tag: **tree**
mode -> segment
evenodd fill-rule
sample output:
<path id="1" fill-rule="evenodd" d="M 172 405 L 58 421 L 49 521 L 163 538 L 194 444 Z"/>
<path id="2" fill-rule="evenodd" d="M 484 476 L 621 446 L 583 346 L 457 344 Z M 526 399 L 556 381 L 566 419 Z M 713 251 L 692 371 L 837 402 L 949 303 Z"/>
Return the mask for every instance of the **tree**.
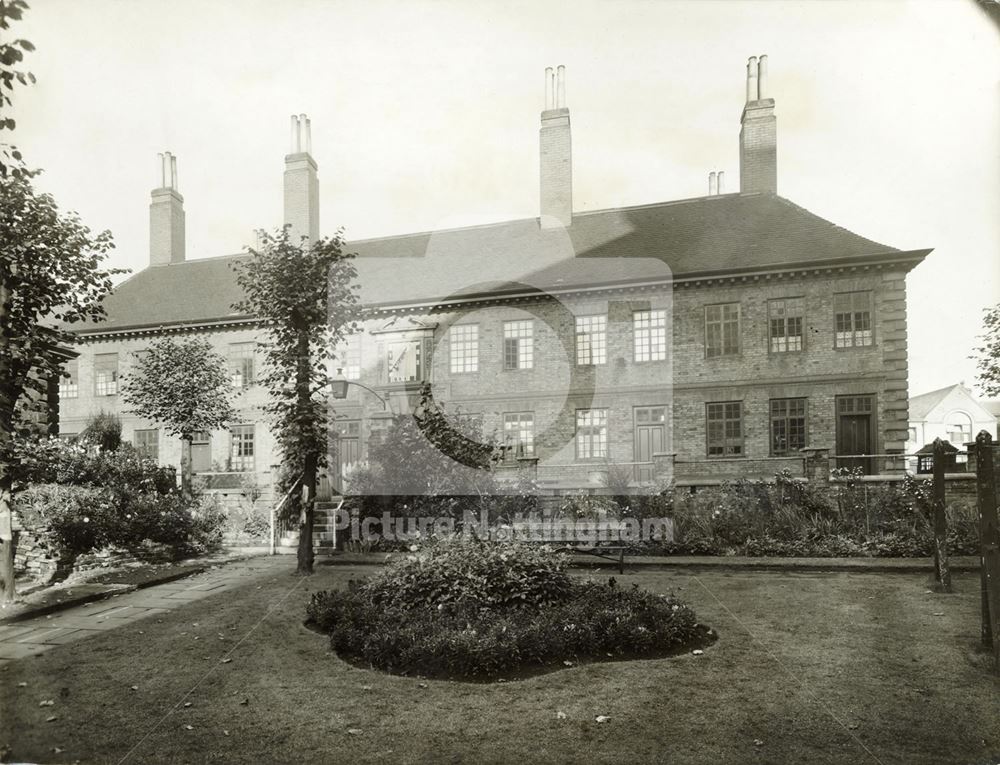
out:
<path id="1" fill-rule="evenodd" d="M 1000 397 L 1000 303 L 993 307 L 985 310 L 984 327 L 984 334 L 980 336 L 982 344 L 976 348 L 974 358 L 977 362 L 977 374 L 978 384 L 985 397 Z"/>
<path id="2" fill-rule="evenodd" d="M 13 104 L 10 95 L 16 83 L 23 85 L 36 82 L 33 74 L 21 70 L 16 67 L 23 59 L 24 53 L 34 50 L 34 46 L 28 41 L 23 39 L 16 39 L 10 42 L 0 42 L 0 110 Z M 0 177 L 18 176 L 25 172 L 21 163 L 22 157 L 15 146 L 0 141 Z M 0 0 L 0 31 L 6 32 L 12 20 L 20 20 L 28 5 L 24 0 Z M 13 130 L 16 125 L 15 120 L 9 117 L 0 116 L 0 130 Z"/>
<path id="3" fill-rule="evenodd" d="M 369 461 L 378 471 L 378 486 L 373 487 L 380 495 L 407 496 L 409 505 L 416 502 L 415 497 L 447 498 L 496 492 L 491 470 L 499 457 L 500 446 L 491 439 L 484 439 L 480 423 L 458 411 L 449 414 L 433 397 L 430 384 L 424 383 L 421 388 L 420 401 L 413 415 L 396 415 L 380 440 L 369 448 Z"/>
<path id="4" fill-rule="evenodd" d="M 208 340 L 192 339 L 181 341 L 168 337 L 154 342 L 146 352 L 139 354 L 134 370 L 123 377 L 122 396 L 131 413 L 149 419 L 163 426 L 167 432 L 180 438 L 182 445 L 181 467 L 182 491 L 187 496 L 191 494 L 191 444 L 196 433 L 221 428 L 236 418 L 231 402 L 235 392 L 231 386 L 224 357 L 214 351 Z"/>
<path id="5" fill-rule="evenodd" d="M 93 235 L 75 213 L 60 213 L 51 195 L 35 193 L 30 181 L 35 172 L 25 172 L 0 177 L 0 302 L 0 482 L 0 601 L 9 602 L 14 598 L 12 518 L 13 483 L 19 437 L 29 435 L 32 427 L 24 415 L 32 400 L 44 395 L 49 378 L 62 374 L 60 346 L 72 345 L 76 339 L 66 325 L 83 320 L 99 321 L 104 315 L 101 300 L 112 288 L 111 276 L 125 271 L 99 268 L 113 246 L 110 231 Z"/>
<path id="6" fill-rule="evenodd" d="M 234 266 L 245 298 L 234 306 L 235 311 L 256 317 L 265 336 L 260 345 L 265 355 L 263 382 L 271 394 L 265 410 L 271 420 L 282 458 L 285 489 L 301 483 L 301 492 L 294 504 L 299 516 L 298 531 L 297 572 L 304 575 L 312 573 L 314 555 L 312 533 L 318 471 L 326 464 L 328 416 L 325 388 L 328 384 L 328 364 L 336 347 L 355 331 L 360 313 L 353 256 L 343 252 L 342 232 L 309 245 L 305 237 L 299 245 L 292 242 L 287 226 L 274 234 L 264 234 L 258 249 L 248 248 L 250 259 Z"/>

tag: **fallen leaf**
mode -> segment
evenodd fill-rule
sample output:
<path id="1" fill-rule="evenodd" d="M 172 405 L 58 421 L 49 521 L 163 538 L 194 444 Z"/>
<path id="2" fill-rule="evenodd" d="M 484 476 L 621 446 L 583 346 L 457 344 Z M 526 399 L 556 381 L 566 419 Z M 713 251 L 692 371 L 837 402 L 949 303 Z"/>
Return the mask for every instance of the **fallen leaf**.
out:
<path id="1" fill-rule="evenodd" d="M 598 715 L 594 718 L 597 723 L 604 723 L 608 722 L 611 718 L 610 716 L 602 715 Z"/>

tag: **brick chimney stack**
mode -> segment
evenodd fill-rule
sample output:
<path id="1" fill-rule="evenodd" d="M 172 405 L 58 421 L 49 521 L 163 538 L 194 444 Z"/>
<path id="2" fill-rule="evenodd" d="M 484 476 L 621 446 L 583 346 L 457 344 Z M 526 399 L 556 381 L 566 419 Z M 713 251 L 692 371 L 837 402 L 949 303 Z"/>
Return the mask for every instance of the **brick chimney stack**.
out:
<path id="1" fill-rule="evenodd" d="M 740 193 L 755 192 L 777 193 L 776 120 L 774 113 L 774 100 L 767 97 L 767 56 L 762 54 L 759 59 L 751 56 L 747 63 L 746 102 L 741 119 L 740 142 Z"/>
<path id="2" fill-rule="evenodd" d="M 541 114 L 540 143 L 540 228 L 570 227 L 572 221 L 572 173 L 570 116 L 565 104 L 565 67 L 561 65 L 555 71 L 550 67 L 545 69 L 545 108 Z"/>
<path id="3" fill-rule="evenodd" d="M 169 152 L 159 153 L 161 177 L 160 187 L 153 190 L 151 194 L 150 215 L 150 266 L 158 266 L 185 261 L 185 214 L 183 208 L 183 198 L 177 190 L 177 158 Z"/>
<path id="4" fill-rule="evenodd" d="M 291 139 L 290 152 L 285 158 L 284 187 L 284 224 L 291 227 L 290 232 L 291 241 L 298 246 L 303 236 L 307 237 L 310 244 L 319 239 L 319 189 L 317 171 L 318 167 L 311 154 L 311 122 L 305 114 L 291 116 Z"/>

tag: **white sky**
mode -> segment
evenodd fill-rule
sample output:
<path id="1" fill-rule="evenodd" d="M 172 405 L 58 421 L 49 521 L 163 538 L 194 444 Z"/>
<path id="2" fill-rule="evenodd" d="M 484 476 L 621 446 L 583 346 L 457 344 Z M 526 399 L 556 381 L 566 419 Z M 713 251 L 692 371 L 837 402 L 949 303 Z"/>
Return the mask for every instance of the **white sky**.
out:
<path id="1" fill-rule="evenodd" d="M 313 154 L 320 167 L 322 232 L 342 226 L 353 239 L 538 214 L 538 131 L 544 67 L 565 64 L 573 128 L 574 208 L 581 211 L 704 195 L 709 170 L 726 170 L 728 191 L 738 190 L 738 134 L 747 56 L 767 53 L 778 122 L 779 194 L 843 227 L 900 249 L 936 248 L 908 279 L 911 395 L 975 377 L 970 355 L 985 307 L 1000 300 L 1000 34 L 972 0 L 857 2 L 682 2 L 678 0 L 597 2 L 364 2 L 360 0 L 31 0 L 31 10 L 12 31 L 38 46 L 27 62 L 39 84 L 15 91 L 16 142 L 32 165 L 46 170 L 37 184 L 96 230 L 109 228 L 118 243 L 112 264 L 139 270 L 148 263 L 148 193 L 159 181 L 157 152 L 169 150 L 178 155 L 179 187 L 185 199 L 188 258 L 233 254 L 252 241 L 252 230 L 281 224 L 283 158 L 288 148 L 288 114 L 306 112 L 313 121 Z"/>

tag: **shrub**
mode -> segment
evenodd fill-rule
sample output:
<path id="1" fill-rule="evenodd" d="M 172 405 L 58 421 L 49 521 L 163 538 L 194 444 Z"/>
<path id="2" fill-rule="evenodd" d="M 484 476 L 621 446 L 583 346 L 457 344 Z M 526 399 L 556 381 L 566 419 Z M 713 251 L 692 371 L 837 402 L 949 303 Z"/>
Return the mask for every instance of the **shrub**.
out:
<path id="1" fill-rule="evenodd" d="M 70 443 L 56 438 L 33 438 L 18 442 L 18 468 L 16 474 L 17 483 L 21 486 L 50 483 L 101 487 L 122 495 L 150 491 L 165 494 L 173 489 L 169 471 L 158 467 L 154 461 L 143 457 L 129 444 L 123 444 L 115 451 L 101 451 L 96 445 L 85 442 Z"/>
<path id="2" fill-rule="evenodd" d="M 875 483 L 860 481 L 860 474 L 841 470 L 842 483 L 830 488 L 794 480 L 788 474 L 778 474 L 773 482 L 741 480 L 676 498 L 673 507 L 675 542 L 663 545 L 644 545 L 643 552 L 677 554 L 716 554 L 796 556 L 888 556 L 914 557 L 930 555 L 933 549 L 933 531 L 928 483 L 908 477 L 898 482 Z M 947 506 L 950 554 L 975 554 L 978 548 L 977 516 L 974 504 L 962 499 Z"/>
<path id="3" fill-rule="evenodd" d="M 40 484 L 25 489 L 15 494 L 15 508 L 24 526 L 29 530 L 40 530 L 52 538 L 65 554 L 71 557 L 111 546 L 137 551 L 151 543 L 169 546 L 177 556 L 204 553 L 219 548 L 224 515 L 219 507 L 203 506 L 178 494 L 161 495 L 149 492 L 135 495 L 124 502 L 113 491 L 97 487 L 50 484 Z"/>
<path id="4" fill-rule="evenodd" d="M 515 604 L 536 608 L 563 601 L 572 587 L 566 570 L 567 556 L 551 552 L 547 547 L 490 542 L 456 537 L 430 545 L 425 550 L 392 561 L 365 585 L 366 596 L 376 605 L 391 608 L 416 608 L 432 606 L 441 610 L 496 609 Z"/>
<path id="5" fill-rule="evenodd" d="M 121 420 L 117 415 L 101 411 L 97 414 L 91 416 L 80 435 L 80 440 L 95 445 L 103 452 L 116 451 L 122 444 L 122 427 Z"/>
<path id="6" fill-rule="evenodd" d="M 29 531 L 40 529 L 46 530 L 65 553 L 73 556 L 113 544 L 122 536 L 119 526 L 119 516 L 112 494 L 101 488 L 47 484 L 29 487 L 15 495 L 15 507 L 22 524 Z"/>
<path id="7" fill-rule="evenodd" d="M 483 680 L 531 668 L 558 666 L 584 659 L 619 658 L 664 653 L 694 644 L 706 635 L 689 608 L 672 597 L 616 587 L 613 579 L 606 585 L 571 580 L 565 572 L 565 558 L 542 547 L 455 539 L 433 545 L 428 550 L 393 562 L 371 579 L 349 589 L 315 593 L 307 610 L 311 622 L 330 635 L 332 647 L 344 657 L 392 672 Z"/>
<path id="8" fill-rule="evenodd" d="M 331 636 L 331 646 L 341 655 L 396 674 L 418 673 L 433 676 L 474 679 L 487 679 L 521 671 L 588 659 L 625 658 L 663 654 L 695 644 L 704 636 L 690 608 L 670 597 L 614 586 L 613 581 L 606 585 L 589 582 L 574 584 L 564 601 L 540 609 L 518 606 L 495 610 L 464 610 L 442 611 L 432 608 L 405 608 L 400 603 L 388 608 L 376 606 L 365 596 L 364 587 L 354 591 L 330 591 L 314 594 L 308 609 L 309 618 Z"/>

